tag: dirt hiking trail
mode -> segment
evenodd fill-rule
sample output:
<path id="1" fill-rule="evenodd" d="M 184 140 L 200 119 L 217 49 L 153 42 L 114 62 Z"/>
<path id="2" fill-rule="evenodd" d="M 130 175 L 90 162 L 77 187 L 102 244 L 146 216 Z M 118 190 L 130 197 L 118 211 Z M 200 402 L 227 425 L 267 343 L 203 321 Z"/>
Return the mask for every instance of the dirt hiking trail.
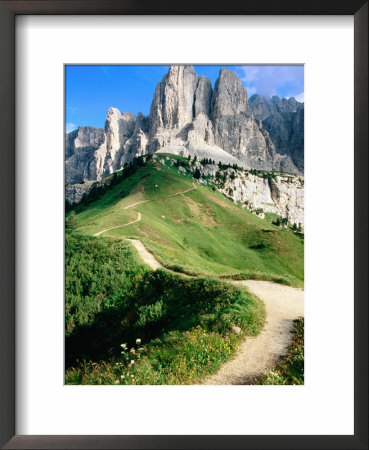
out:
<path id="1" fill-rule="evenodd" d="M 98 236 L 108 231 L 127 226 L 140 221 L 142 217 L 140 213 L 138 211 L 138 217 L 136 220 L 128 222 L 128 223 L 104 229 L 92 235 L 94 236 Z M 193 190 L 198 189 L 197 188 L 194 182 L 192 183 L 193 187 L 188 189 L 184 191 L 181 191 L 170 195 L 167 197 L 170 197 L 183 194 Z M 127 206 L 123 207 L 124 210 L 128 209 L 133 207 L 150 201 L 151 200 L 143 200 Z M 132 242 L 135 240 L 131 240 Z M 161 264 L 159 263 L 157 262 L 157 264 Z M 139 242 L 141 241 L 136 241 Z"/>
<path id="2" fill-rule="evenodd" d="M 191 191 L 197 189 L 197 188 L 194 182 L 192 182 L 193 188 L 190 188 L 184 191 L 175 193 L 168 196 L 169 197 L 180 195 Z"/>
<path id="3" fill-rule="evenodd" d="M 128 223 L 116 226 L 102 230 L 94 234 L 93 236 L 97 236 L 101 235 L 101 234 L 111 230 L 126 226 L 130 225 L 137 222 L 141 220 L 141 213 L 138 212 L 137 214 L 138 216 L 136 220 L 128 222 Z"/>
<path id="4" fill-rule="evenodd" d="M 130 239 L 127 238 L 126 240 L 132 243 L 137 250 L 142 260 L 147 264 L 154 270 L 156 270 L 163 267 L 153 254 L 149 252 L 140 240 Z"/>
<path id="5" fill-rule="evenodd" d="M 304 316 L 304 294 L 303 290 L 266 281 L 247 280 L 243 281 L 228 281 L 239 286 L 244 286 L 253 294 L 264 302 L 266 310 L 266 322 L 262 331 L 256 337 L 247 337 L 245 341 L 240 344 L 238 350 L 233 358 L 222 366 L 218 372 L 206 378 L 202 384 L 209 385 L 238 385 L 255 384 L 256 379 L 275 367 L 280 357 L 286 353 L 292 339 L 293 320 Z M 140 240 L 132 239 L 126 239 L 136 248 L 142 260 L 154 270 L 163 267 L 153 254 L 149 252 Z M 111 230 L 132 224 L 141 220 L 141 213 L 137 213 L 137 219 L 128 223 L 102 230 L 94 234 L 94 237 Z M 194 187 L 171 195 L 170 196 L 180 195 L 195 189 L 197 185 L 193 182 Z M 127 209 L 149 201 L 145 200 L 123 207 Z"/>
<path id="6" fill-rule="evenodd" d="M 149 202 L 151 200 L 143 200 L 145 201 L 141 201 L 130 205 L 124 207 L 123 209 L 128 209 L 143 203 Z"/>
<path id="7" fill-rule="evenodd" d="M 303 290 L 266 281 L 247 280 L 247 281 L 232 282 L 237 285 L 247 286 L 248 290 L 264 302 L 266 310 L 266 322 L 263 329 L 257 337 L 247 337 L 245 341 L 240 344 L 235 357 L 223 365 L 217 373 L 206 378 L 202 384 L 215 385 L 236 385 L 255 384 L 255 379 L 263 375 L 274 368 L 280 356 L 285 355 L 292 340 L 293 320 L 304 316 L 304 294 Z"/>
<path id="8" fill-rule="evenodd" d="M 233 285 L 244 286 L 253 294 L 264 302 L 266 310 L 266 323 L 257 337 L 247 337 L 245 341 L 240 344 L 238 350 L 233 359 L 225 363 L 217 373 L 206 378 L 203 383 L 207 385 L 238 385 L 255 384 L 256 379 L 275 367 L 280 357 L 286 354 L 293 337 L 293 320 L 304 316 L 304 290 L 266 281 L 247 280 L 243 281 L 230 281 Z M 143 261 L 154 270 L 163 267 L 139 240 L 127 239 L 134 245 Z"/>

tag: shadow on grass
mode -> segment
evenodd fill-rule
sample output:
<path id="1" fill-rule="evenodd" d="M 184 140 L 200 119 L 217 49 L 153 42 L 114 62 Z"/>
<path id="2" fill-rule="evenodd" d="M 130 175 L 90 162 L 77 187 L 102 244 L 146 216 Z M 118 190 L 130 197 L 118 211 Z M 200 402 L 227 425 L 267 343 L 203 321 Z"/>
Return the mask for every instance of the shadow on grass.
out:
<path id="1" fill-rule="evenodd" d="M 130 347 L 134 345 L 136 339 L 139 338 L 146 343 L 172 330 L 184 331 L 189 330 L 200 324 L 210 331 L 225 333 L 229 326 L 237 320 L 236 316 L 240 308 L 244 309 L 253 300 L 247 294 L 235 287 L 214 279 L 198 278 L 184 278 L 163 270 L 158 270 L 154 272 L 147 272 L 141 279 L 137 281 L 130 294 L 117 300 L 113 306 L 105 309 L 94 316 L 93 320 L 90 324 L 77 327 L 65 340 L 66 350 L 65 358 L 66 368 L 73 366 L 77 361 L 88 360 L 96 361 L 118 355 L 120 351 L 120 343 L 126 343 Z"/>

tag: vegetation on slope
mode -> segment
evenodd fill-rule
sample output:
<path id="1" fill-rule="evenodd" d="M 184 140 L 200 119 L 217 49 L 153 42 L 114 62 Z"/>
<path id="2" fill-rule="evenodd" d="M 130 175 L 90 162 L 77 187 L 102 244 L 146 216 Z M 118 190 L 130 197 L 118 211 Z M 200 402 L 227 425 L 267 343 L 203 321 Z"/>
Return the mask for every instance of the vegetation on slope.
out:
<path id="1" fill-rule="evenodd" d="M 75 384 L 184 384 L 194 382 L 201 377 L 216 370 L 237 349 L 237 344 L 244 336 L 257 334 L 263 325 L 265 313 L 262 303 L 247 292 L 214 279 L 185 278 L 164 270 L 153 272 L 146 269 L 138 263 L 126 244 L 110 238 L 96 238 L 80 235 L 73 232 L 66 235 L 66 366 L 66 384 Z M 231 330 L 236 326 L 243 331 L 238 335 Z"/>
<path id="2" fill-rule="evenodd" d="M 294 285 L 302 285 L 303 277 L 303 239 L 289 230 L 280 228 L 236 205 L 219 193 L 212 190 L 211 186 L 193 185 L 193 179 L 188 175 L 179 173 L 173 158 L 163 164 L 150 158 L 145 164 L 140 163 L 129 177 L 118 182 L 101 197 L 87 206 L 81 205 L 75 209 L 77 220 L 77 230 L 82 233 L 91 235 L 105 229 L 118 227 L 102 234 L 120 239 L 125 237 L 140 239 L 164 266 L 173 270 L 190 274 L 212 276 L 229 276 L 245 278 L 256 277 L 260 279 L 272 279 Z M 142 216 L 141 220 L 129 226 L 120 226 L 137 219 L 139 211 Z M 136 203 L 140 203 L 133 207 L 126 207 Z"/>
<path id="3" fill-rule="evenodd" d="M 244 279 L 265 279 L 298 286 L 303 285 L 303 236 L 259 218 L 228 200 L 210 185 L 203 186 L 194 181 L 190 173 L 180 173 L 177 162 L 186 160 L 177 156 L 159 160 L 160 156 L 140 158 L 96 187 L 83 202 L 67 213 L 66 242 L 66 384 L 184 384 L 198 382 L 203 377 L 217 370 L 235 351 L 240 340 L 249 335 L 257 334 L 262 326 L 265 315 L 263 305 L 245 290 L 220 281 L 221 278 Z M 141 263 L 136 252 L 124 238 L 140 239 L 167 270 L 152 271 Z M 172 271 L 195 275 L 195 278 L 184 277 Z M 234 326 L 242 330 L 240 334 L 234 333 Z M 107 229 L 98 238 L 92 235 Z M 139 212 L 142 218 L 136 222 Z"/>
<path id="4" fill-rule="evenodd" d="M 131 290 L 135 279 L 141 277 L 146 271 L 131 251 L 129 243 L 120 240 L 102 239 L 70 233 L 66 233 L 65 242 L 66 305 L 65 309 L 66 331 L 67 338 L 71 335 L 76 327 L 87 326 L 94 322 L 96 314 L 112 307 L 117 307 L 119 300 Z"/>
<path id="5" fill-rule="evenodd" d="M 294 321 L 294 338 L 286 356 L 282 358 L 279 364 L 275 370 L 271 371 L 259 380 L 259 384 L 266 385 L 304 385 L 304 318 L 301 318 Z"/>

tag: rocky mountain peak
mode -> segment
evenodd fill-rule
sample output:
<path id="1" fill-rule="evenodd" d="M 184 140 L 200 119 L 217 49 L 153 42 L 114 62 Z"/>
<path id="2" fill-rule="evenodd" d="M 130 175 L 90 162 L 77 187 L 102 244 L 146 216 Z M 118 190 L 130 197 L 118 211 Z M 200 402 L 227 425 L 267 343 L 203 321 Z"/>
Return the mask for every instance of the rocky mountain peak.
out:
<path id="1" fill-rule="evenodd" d="M 212 87 L 211 81 L 205 76 L 201 76 L 198 83 L 195 93 L 194 112 L 194 117 L 201 113 L 203 113 L 210 117 L 211 101 L 213 92 Z"/>
<path id="2" fill-rule="evenodd" d="M 277 96 L 273 96 L 271 97 L 255 94 L 250 97 L 249 102 L 250 107 L 255 118 L 260 120 L 264 120 L 270 116 L 276 113 L 287 113 L 296 112 L 299 108 L 303 107 L 303 103 L 297 101 L 294 97 L 286 98 L 281 98 Z"/>
<path id="3" fill-rule="evenodd" d="M 212 114 L 213 118 L 221 116 L 238 114 L 243 113 L 250 113 L 248 102 L 248 96 L 246 90 L 238 76 L 233 72 L 227 68 L 223 68 L 220 70 L 219 77 L 215 83 L 214 94 L 212 100 Z"/>
<path id="4" fill-rule="evenodd" d="M 265 96 L 253 95 L 249 100 L 250 106 L 254 117 L 262 121 L 262 128 L 267 131 L 274 144 L 277 153 L 281 155 L 288 155 L 292 160 L 294 164 L 302 174 L 304 170 L 304 103 L 298 102 L 293 96 L 288 99 L 275 96 L 271 98 Z"/>
<path id="5" fill-rule="evenodd" d="M 169 67 L 168 75 L 168 79 L 176 79 L 183 78 L 190 75 L 190 74 L 195 76 L 198 77 L 198 75 L 196 74 L 192 65 L 173 65 Z"/>
<path id="6" fill-rule="evenodd" d="M 152 152 L 172 153 L 186 156 L 190 154 L 199 158 L 209 158 L 229 164 L 236 164 L 249 168 L 268 170 L 278 170 L 295 173 L 303 173 L 303 160 L 300 150 L 303 145 L 303 132 L 290 132 L 291 126 L 299 130 L 303 124 L 303 114 L 295 118 L 291 116 L 282 121 L 276 116 L 268 123 L 265 119 L 277 114 L 296 114 L 301 106 L 295 99 L 284 99 L 253 96 L 249 99 L 247 92 L 238 76 L 232 71 L 226 68 L 221 69 L 213 90 L 211 81 L 204 76 L 199 77 L 192 66 L 177 65 L 170 67 L 167 73 L 157 85 L 154 93 L 149 116 L 144 116 L 141 112 L 136 116 L 129 112 L 120 113 L 119 109 L 112 107 L 108 109 L 104 129 L 97 130 L 91 127 L 83 127 L 76 132 L 70 133 L 66 139 L 66 180 L 68 184 L 86 181 L 98 180 L 117 170 L 137 156 Z M 294 151 L 284 148 L 290 142 L 297 147 Z M 283 128 L 282 134 L 278 135 L 278 130 Z"/>
<path id="7" fill-rule="evenodd" d="M 168 73 L 157 86 L 154 95 L 150 111 L 152 126 L 155 133 L 158 128 L 163 127 L 168 129 L 181 128 L 187 124 L 191 123 L 193 119 L 193 109 L 195 94 L 199 79 L 192 66 L 171 66 Z"/>

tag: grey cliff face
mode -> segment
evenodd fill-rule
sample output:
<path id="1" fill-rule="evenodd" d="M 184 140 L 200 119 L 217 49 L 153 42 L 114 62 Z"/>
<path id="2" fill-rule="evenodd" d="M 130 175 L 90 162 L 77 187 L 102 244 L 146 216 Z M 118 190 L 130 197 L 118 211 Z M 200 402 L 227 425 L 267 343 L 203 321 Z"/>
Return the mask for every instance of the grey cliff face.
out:
<path id="1" fill-rule="evenodd" d="M 288 99 L 276 96 L 270 97 L 254 94 L 249 100 L 250 107 L 255 118 L 259 120 L 264 120 L 268 117 L 276 113 L 286 113 L 297 112 L 298 108 L 304 104 L 297 101 L 293 96 Z"/>
<path id="2" fill-rule="evenodd" d="M 247 92 L 242 83 L 236 74 L 227 68 L 220 69 L 219 77 L 215 84 L 214 95 L 212 99 L 212 113 L 213 119 L 224 116 L 236 115 L 243 113 L 247 115 L 252 115 L 248 103 L 248 99 Z"/>
<path id="3" fill-rule="evenodd" d="M 262 121 L 268 117 L 275 112 L 274 109 L 273 104 L 270 98 L 265 96 L 261 96 L 257 94 L 255 94 L 250 97 L 249 101 L 250 107 L 252 111 L 255 118 Z"/>
<path id="4" fill-rule="evenodd" d="M 276 96 L 271 98 L 254 95 L 250 99 L 250 105 L 255 117 L 262 121 L 262 126 L 269 134 L 274 144 L 276 152 L 280 155 L 288 155 L 300 173 L 304 173 L 304 104 L 296 101 L 294 98 L 282 99 Z"/>
<path id="5" fill-rule="evenodd" d="M 134 157 L 154 152 L 171 153 L 187 156 L 190 154 L 199 158 L 209 158 L 226 163 L 236 163 L 247 168 L 284 171 L 298 173 L 303 172 L 303 157 L 300 152 L 303 147 L 303 133 L 299 132 L 303 123 L 303 114 L 297 115 L 301 108 L 295 100 L 274 98 L 266 100 L 253 96 L 249 101 L 247 92 L 237 75 L 228 69 L 222 69 L 213 91 L 211 81 L 204 76 L 200 77 L 195 73 L 192 66 L 172 66 L 155 89 L 149 116 L 145 117 L 140 113 L 136 116 L 128 112 L 121 114 L 117 108 L 108 108 L 104 130 L 90 127 L 82 127 L 68 134 L 66 140 L 66 183 L 70 184 L 98 180 L 122 168 L 125 162 L 131 161 Z M 277 116 L 272 120 L 272 116 L 292 113 L 297 116 L 287 119 Z"/>
<path id="6" fill-rule="evenodd" d="M 192 122 L 194 114 L 193 113 L 195 97 L 195 92 L 199 81 L 199 77 L 194 71 L 193 66 L 172 66 L 161 82 L 157 85 L 152 103 L 150 113 L 151 121 L 151 131 L 152 135 L 162 127 L 168 129 L 180 129 Z"/>
<path id="7" fill-rule="evenodd" d="M 208 78 L 202 76 L 199 80 L 195 93 L 194 112 L 194 117 L 197 117 L 200 113 L 204 113 L 208 118 L 210 115 L 211 101 L 213 92 L 211 82 Z"/>
<path id="8" fill-rule="evenodd" d="M 66 177 L 66 184 L 70 184 L 77 183 L 85 179 L 94 179 L 95 173 L 93 169 L 91 169 L 95 164 L 95 150 L 104 145 L 105 139 L 104 131 L 105 130 L 91 127 L 79 127 L 78 129 L 73 131 L 66 135 L 66 167 L 65 171 Z"/>
<path id="9" fill-rule="evenodd" d="M 134 157 L 146 154 L 148 150 L 147 146 L 148 140 L 148 121 L 140 112 L 137 117 L 128 112 L 121 114 L 117 108 L 109 108 L 106 118 L 104 129 L 96 129 L 92 127 L 80 127 L 67 135 L 66 140 L 66 184 L 74 184 L 86 181 L 93 181 L 100 180 L 110 174 L 122 168 L 125 162 L 131 161 Z"/>
<path id="10" fill-rule="evenodd" d="M 304 184 L 303 177 L 291 176 L 278 175 L 273 179 L 267 179 L 248 173 L 226 169 L 229 174 L 233 172 L 236 176 L 233 178 L 228 178 L 223 187 L 218 190 L 237 203 L 238 202 L 251 211 L 259 209 L 263 210 L 262 215 L 266 213 L 274 213 L 288 219 L 289 222 L 298 225 L 304 226 Z"/>
<path id="11" fill-rule="evenodd" d="M 297 170 L 289 156 L 281 157 L 277 155 L 272 141 L 264 130 L 260 129 L 260 124 L 253 115 L 248 103 L 247 92 L 236 74 L 227 69 L 220 70 L 220 76 L 216 83 L 212 100 L 212 118 L 214 123 L 215 137 L 216 144 L 235 157 L 246 167 L 268 170 L 286 170 L 292 172 L 296 172 Z"/>

